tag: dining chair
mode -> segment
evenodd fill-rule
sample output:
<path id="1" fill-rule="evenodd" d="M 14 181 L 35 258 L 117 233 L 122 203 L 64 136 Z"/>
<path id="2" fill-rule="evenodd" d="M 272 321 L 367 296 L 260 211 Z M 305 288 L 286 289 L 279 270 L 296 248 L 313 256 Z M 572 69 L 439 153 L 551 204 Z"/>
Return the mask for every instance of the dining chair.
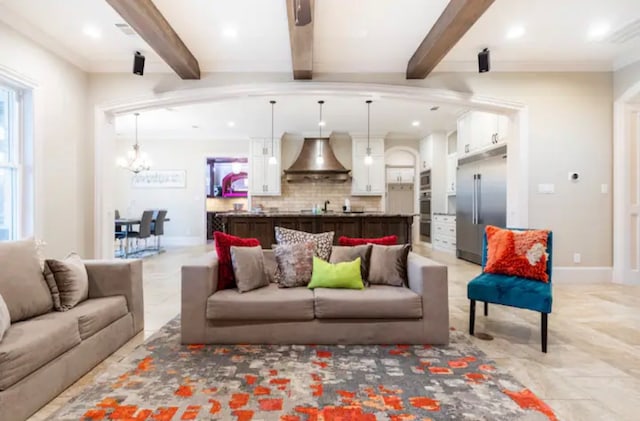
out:
<path id="1" fill-rule="evenodd" d="M 144 250 L 139 250 L 139 241 L 144 239 L 145 243 L 145 250 L 146 248 L 146 243 L 147 239 L 151 237 L 151 225 L 153 218 L 153 210 L 145 210 L 142 215 L 140 224 L 139 231 L 129 231 L 127 235 L 127 239 L 136 239 L 136 252 L 142 251 Z"/>
<path id="2" fill-rule="evenodd" d="M 164 224 L 166 216 L 168 212 L 167 210 L 159 210 L 156 215 L 155 219 L 152 223 L 151 229 L 151 233 L 156 239 L 156 250 L 159 251 L 161 250 L 161 236 L 164 235 Z"/>

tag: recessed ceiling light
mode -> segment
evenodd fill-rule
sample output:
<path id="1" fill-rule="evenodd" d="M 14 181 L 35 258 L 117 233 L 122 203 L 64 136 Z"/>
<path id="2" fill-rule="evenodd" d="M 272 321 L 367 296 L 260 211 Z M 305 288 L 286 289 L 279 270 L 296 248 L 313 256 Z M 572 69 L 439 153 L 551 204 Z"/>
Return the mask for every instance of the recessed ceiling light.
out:
<path id="1" fill-rule="evenodd" d="M 235 127 L 235 122 L 233 121 L 229 121 L 227 124 L 228 127 Z"/>
<path id="2" fill-rule="evenodd" d="M 509 39 L 516 39 L 522 37 L 525 33 L 526 31 L 524 27 L 525 26 L 519 25 L 509 28 L 506 34 L 506 38 Z"/>
<path id="3" fill-rule="evenodd" d="M 102 33 L 101 33 L 100 29 L 94 26 L 90 25 L 86 25 L 83 29 L 83 34 L 84 34 L 89 37 L 94 39 L 98 39 L 101 38 Z"/>
<path id="4" fill-rule="evenodd" d="M 223 37 L 231 39 L 233 39 L 237 38 L 237 31 L 235 28 L 231 27 L 227 27 L 223 29 L 222 33 Z"/>
<path id="5" fill-rule="evenodd" d="M 419 127 L 420 125 L 420 121 L 415 120 L 415 121 L 412 122 L 412 126 L 415 127 Z"/>
<path id="6" fill-rule="evenodd" d="M 610 31 L 610 25 L 604 22 L 600 22 L 592 25 L 590 27 L 587 34 L 589 39 L 594 41 L 598 41 L 603 39 Z"/>
<path id="7" fill-rule="evenodd" d="M 439 110 L 440 107 L 438 106 L 432 106 L 430 109 L 430 111 L 435 111 Z"/>

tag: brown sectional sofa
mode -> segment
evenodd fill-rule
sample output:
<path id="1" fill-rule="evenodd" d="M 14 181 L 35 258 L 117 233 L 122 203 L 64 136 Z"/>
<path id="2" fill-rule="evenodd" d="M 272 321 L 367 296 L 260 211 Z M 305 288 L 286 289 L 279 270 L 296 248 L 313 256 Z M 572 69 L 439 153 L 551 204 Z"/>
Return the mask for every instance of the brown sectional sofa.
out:
<path id="1" fill-rule="evenodd" d="M 182 267 L 182 299 L 181 326 L 182 344 L 236 344 L 240 343 L 263 344 L 447 344 L 449 340 L 449 323 L 447 267 L 413 253 L 408 257 L 408 287 L 373 285 L 363 290 L 288 288 L 279 288 L 273 283 L 266 287 L 243 293 L 233 289 L 217 291 L 218 260 L 214 252 Z M 267 267 L 273 270 L 275 263 L 272 250 L 264 250 Z"/>
<path id="2" fill-rule="evenodd" d="M 89 282 L 89 298 L 67 312 L 54 311 L 21 321 L 13 322 L 0 343 L 0 420 L 5 421 L 24 420 L 63 391 L 142 330 L 144 325 L 142 278 L 142 262 L 132 261 L 85 261 Z"/>

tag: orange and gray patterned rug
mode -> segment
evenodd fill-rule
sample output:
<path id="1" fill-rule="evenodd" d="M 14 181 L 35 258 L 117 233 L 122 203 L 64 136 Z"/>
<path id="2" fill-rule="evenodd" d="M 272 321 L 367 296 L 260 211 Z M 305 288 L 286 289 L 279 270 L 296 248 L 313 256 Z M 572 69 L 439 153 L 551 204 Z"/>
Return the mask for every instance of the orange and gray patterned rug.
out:
<path id="1" fill-rule="evenodd" d="M 557 420 L 551 408 L 489 360 L 460 332 L 452 331 L 452 343 L 446 347 L 402 345 L 390 346 L 306 346 L 288 345 L 184 346 L 179 343 L 180 320 L 176 318 L 121 362 L 113 365 L 83 392 L 50 418 L 57 421 L 76 420 L 139 420 L 158 421 L 199 420 L 356 421 L 489 420 Z"/>

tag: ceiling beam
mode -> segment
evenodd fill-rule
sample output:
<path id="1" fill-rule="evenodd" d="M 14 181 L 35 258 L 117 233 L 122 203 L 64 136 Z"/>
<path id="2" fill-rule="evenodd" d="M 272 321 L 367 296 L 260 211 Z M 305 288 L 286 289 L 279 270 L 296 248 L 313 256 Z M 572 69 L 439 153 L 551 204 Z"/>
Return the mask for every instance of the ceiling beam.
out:
<path id="1" fill-rule="evenodd" d="M 314 10 L 315 0 L 287 0 L 286 2 L 291 50 L 293 70 L 293 75 L 295 80 L 312 79 L 313 65 L 313 42 L 314 20 Z M 299 18 L 307 22 L 310 15 L 310 22 L 302 26 L 296 26 L 296 8 L 298 4 L 300 5 Z"/>
<path id="2" fill-rule="evenodd" d="M 199 63 L 151 0 L 106 0 L 116 11 L 149 45 L 182 79 L 200 79 Z"/>
<path id="3" fill-rule="evenodd" d="M 450 0 L 447 6 L 408 62 L 406 74 L 406 79 L 424 79 L 437 65 L 492 4 L 495 0 Z"/>

